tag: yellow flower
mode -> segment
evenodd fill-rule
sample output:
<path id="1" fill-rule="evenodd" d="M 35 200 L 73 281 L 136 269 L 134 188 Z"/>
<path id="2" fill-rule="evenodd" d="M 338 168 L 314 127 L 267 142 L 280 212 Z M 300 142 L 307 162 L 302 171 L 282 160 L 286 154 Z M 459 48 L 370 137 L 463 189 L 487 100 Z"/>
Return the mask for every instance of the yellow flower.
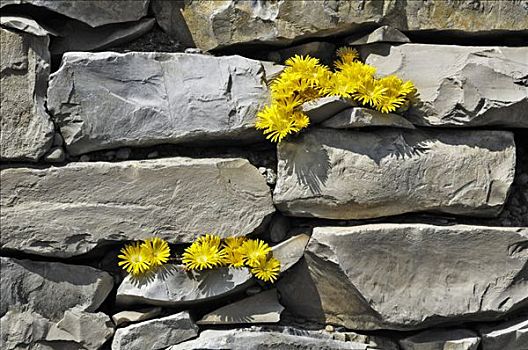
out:
<path id="1" fill-rule="evenodd" d="M 319 61 L 317 58 L 313 58 L 309 56 L 303 56 L 296 55 L 293 57 L 291 57 L 285 61 L 285 65 L 290 67 L 289 71 L 294 72 L 298 72 L 302 74 L 308 71 L 312 71 L 316 70 L 319 65 Z"/>
<path id="2" fill-rule="evenodd" d="M 211 268 L 222 265 L 224 261 L 226 254 L 220 247 L 220 241 L 219 237 L 210 235 L 205 235 L 207 236 L 201 237 L 185 250 L 182 256 L 182 261 L 187 270 L 199 270 Z"/>
<path id="3" fill-rule="evenodd" d="M 255 127 L 258 129 L 262 129 L 264 134 L 267 135 L 266 139 L 271 139 L 272 142 L 279 142 L 289 134 L 294 133 L 299 131 L 298 127 L 295 126 L 295 122 L 287 112 L 276 103 L 274 103 L 270 106 L 265 106 L 264 109 L 257 114 L 257 121 Z"/>
<path id="4" fill-rule="evenodd" d="M 222 249 L 225 253 L 224 263 L 229 266 L 234 267 L 243 267 L 244 265 L 244 256 L 240 248 L 234 249 L 226 248 Z"/>
<path id="5" fill-rule="evenodd" d="M 205 235 L 200 237 L 195 241 L 195 243 L 200 244 L 206 244 L 212 247 L 219 247 L 221 242 L 221 240 L 220 236 L 208 234 Z"/>
<path id="6" fill-rule="evenodd" d="M 273 283 L 277 278 L 280 272 L 280 261 L 272 257 L 267 260 L 265 257 L 258 260 L 258 262 L 255 266 L 251 268 L 251 273 L 263 281 L 267 282 L 269 281 Z"/>
<path id="7" fill-rule="evenodd" d="M 159 266 L 167 262 L 170 256 L 170 248 L 168 244 L 165 240 L 164 240 L 157 237 L 145 240 L 141 245 L 141 248 L 146 256 L 151 266 Z"/>
<path id="8" fill-rule="evenodd" d="M 395 97 L 391 96 L 383 95 L 376 105 L 376 109 L 382 112 L 383 113 L 388 113 L 393 112 L 404 104 L 405 100 L 404 98 L 400 97 Z"/>
<path id="9" fill-rule="evenodd" d="M 337 69 L 341 69 L 344 64 L 350 63 L 359 60 L 359 53 L 354 48 L 348 47 L 342 47 L 337 50 L 336 55 L 337 53 L 338 59 L 334 64 Z"/>
<path id="10" fill-rule="evenodd" d="M 382 99 L 383 95 L 387 89 L 382 86 L 378 83 L 376 79 L 372 78 L 367 78 L 362 80 L 358 87 L 357 91 L 354 95 L 354 99 L 355 99 L 365 105 L 369 105 L 375 107 L 379 105 Z"/>
<path id="11" fill-rule="evenodd" d="M 150 262 L 148 257 L 145 251 L 138 242 L 133 244 L 127 245 L 119 251 L 123 254 L 117 256 L 123 260 L 118 262 L 118 266 L 122 266 L 127 272 L 133 275 L 137 276 L 147 271 L 150 267 Z"/>
<path id="12" fill-rule="evenodd" d="M 248 240 L 243 243 L 241 250 L 244 257 L 244 261 L 248 266 L 253 267 L 259 264 L 259 260 L 266 257 L 271 252 L 271 248 L 266 243 L 261 240 L 255 239 L 257 240 Z"/>
<path id="13" fill-rule="evenodd" d="M 294 113 L 293 111 L 292 117 L 294 121 L 294 125 L 300 130 L 304 129 L 305 128 L 310 124 L 310 120 L 308 116 L 304 113 L 299 111 L 295 111 Z"/>
<path id="14" fill-rule="evenodd" d="M 240 248 L 246 239 L 244 236 L 238 237 L 231 236 L 233 237 L 228 237 L 224 240 L 223 245 L 225 247 L 232 249 L 236 249 Z"/>

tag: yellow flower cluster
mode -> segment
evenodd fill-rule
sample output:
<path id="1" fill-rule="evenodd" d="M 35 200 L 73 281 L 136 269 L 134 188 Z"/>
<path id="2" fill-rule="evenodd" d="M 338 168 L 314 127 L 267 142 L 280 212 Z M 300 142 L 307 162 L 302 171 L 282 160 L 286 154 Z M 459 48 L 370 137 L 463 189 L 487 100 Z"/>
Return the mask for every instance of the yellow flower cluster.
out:
<path id="1" fill-rule="evenodd" d="M 393 112 L 400 108 L 408 108 L 416 93 L 416 89 L 412 82 L 403 80 L 393 75 L 380 78 L 375 78 L 376 68 L 359 61 L 359 53 L 354 49 L 345 47 L 337 50 L 338 59 L 334 62 L 335 72 L 320 63 L 318 59 L 307 56 L 303 57 L 296 55 L 285 62 L 286 67 L 278 77 L 271 82 L 270 86 L 272 101 L 270 105 L 264 107 L 257 115 L 256 128 L 260 130 L 273 142 L 279 142 L 289 134 L 296 133 L 310 125 L 309 117 L 297 108 L 303 103 L 323 96 L 338 96 L 356 101 L 362 105 L 376 109 L 384 113 Z"/>
<path id="2" fill-rule="evenodd" d="M 182 261 L 187 270 L 200 270 L 223 266 L 240 267 L 245 267 L 249 268 L 252 274 L 261 280 L 274 282 L 277 278 L 280 271 L 280 262 L 272 256 L 271 248 L 264 242 L 258 239 L 254 240 L 243 237 L 228 237 L 223 242 L 219 236 L 211 235 L 206 235 L 199 238 L 184 251 Z"/>
<path id="3" fill-rule="evenodd" d="M 135 276 L 141 275 L 141 274 L 154 268 L 162 265 L 168 261 L 170 256 L 170 248 L 168 244 L 165 240 L 156 237 L 128 245 L 120 250 L 121 254 L 117 256 L 122 260 L 117 263 L 129 273 Z"/>

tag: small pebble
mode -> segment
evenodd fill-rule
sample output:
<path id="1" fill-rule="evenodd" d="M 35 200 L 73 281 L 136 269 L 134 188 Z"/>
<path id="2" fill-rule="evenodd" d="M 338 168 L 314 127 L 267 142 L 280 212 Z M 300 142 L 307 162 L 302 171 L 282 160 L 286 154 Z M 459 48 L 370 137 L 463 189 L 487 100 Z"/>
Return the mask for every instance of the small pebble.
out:
<path id="1" fill-rule="evenodd" d="M 185 51 L 185 53 L 192 54 L 200 54 L 204 52 L 201 49 L 197 48 L 186 48 Z"/>
<path id="2" fill-rule="evenodd" d="M 260 174 L 263 175 L 265 175 L 267 170 L 265 167 L 259 167 L 258 169 Z"/>
<path id="3" fill-rule="evenodd" d="M 268 168 L 266 171 L 266 181 L 268 185 L 275 185 L 277 180 L 277 176 L 274 170 Z"/>
<path id="4" fill-rule="evenodd" d="M 148 159 L 157 158 L 159 156 L 159 152 L 155 151 L 148 153 L 147 157 Z"/>
<path id="5" fill-rule="evenodd" d="M 79 159 L 80 162 L 89 162 L 90 160 L 90 156 L 88 155 L 81 155 Z"/>
<path id="6" fill-rule="evenodd" d="M 130 158 L 131 153 L 131 149 L 129 148 L 120 148 L 116 153 L 115 155 L 117 159 L 122 160 L 126 160 Z"/>
<path id="7" fill-rule="evenodd" d="M 334 327 L 331 325 L 326 325 L 325 330 L 327 332 L 331 333 L 335 331 Z"/>
<path id="8" fill-rule="evenodd" d="M 44 158 L 45 161 L 55 163 L 60 163 L 65 161 L 66 157 L 66 155 L 62 147 L 55 147 L 50 150 L 50 151 Z"/>

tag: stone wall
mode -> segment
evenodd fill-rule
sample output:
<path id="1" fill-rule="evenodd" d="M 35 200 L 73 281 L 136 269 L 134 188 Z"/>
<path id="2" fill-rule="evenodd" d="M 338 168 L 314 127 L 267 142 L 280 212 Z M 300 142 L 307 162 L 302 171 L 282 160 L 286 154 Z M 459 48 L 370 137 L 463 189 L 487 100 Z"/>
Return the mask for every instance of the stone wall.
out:
<path id="1" fill-rule="evenodd" d="M 1 237 L 1 349 L 15 349 L 390 349 L 528 350 L 528 72 L 528 8 L 523 1 L 412 1 L 406 0 L 326 1 L 164 1 L 160 0 L 118 1 L 6 0 L 1 2 Z M 283 69 L 284 60 L 295 54 L 309 54 L 331 64 L 338 46 L 355 46 L 363 61 L 376 67 L 380 75 L 394 74 L 414 82 L 421 98 L 407 113 L 385 115 L 330 99 L 302 106 L 313 122 L 308 129 L 275 145 L 254 129 L 256 114 L 270 99 L 269 82 Z M 177 253 L 204 233 L 254 237 L 268 242 L 282 265 L 279 280 L 274 284 L 258 282 L 246 269 L 226 268 L 189 273 L 173 263 L 145 278 L 133 278 L 117 266 L 117 255 L 125 243 L 155 236 L 165 239 Z"/>

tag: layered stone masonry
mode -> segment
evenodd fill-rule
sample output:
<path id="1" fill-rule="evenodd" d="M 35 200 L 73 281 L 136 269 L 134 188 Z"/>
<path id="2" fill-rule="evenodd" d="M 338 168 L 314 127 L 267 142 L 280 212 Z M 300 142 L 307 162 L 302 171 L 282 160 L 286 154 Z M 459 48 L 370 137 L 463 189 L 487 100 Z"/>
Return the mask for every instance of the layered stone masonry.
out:
<path id="1" fill-rule="evenodd" d="M 395 350 L 445 348 L 495 350 L 528 349 L 528 280 L 527 229 L 523 215 L 528 212 L 527 132 L 528 128 L 528 48 L 500 45 L 520 39 L 528 25 L 526 13 L 520 2 L 365 1 L 359 6 L 352 2 L 268 1 L 91 1 L 7 0 L 0 3 L 1 73 L 1 266 L 1 349 L 258 349 L 263 348 Z M 270 99 L 268 84 L 284 67 L 277 63 L 294 54 L 313 54 L 329 64 L 339 44 L 355 45 L 364 61 L 376 67 L 380 75 L 395 74 L 416 84 L 420 98 L 407 113 L 384 114 L 332 96 L 304 104 L 301 108 L 311 118 L 311 128 L 278 144 L 276 159 L 267 155 L 276 149 L 253 128 L 256 114 Z M 273 286 L 258 283 L 246 269 L 225 268 L 194 273 L 172 263 L 138 279 L 123 273 L 116 264 L 121 245 L 155 235 L 167 240 L 175 252 L 205 233 L 256 237 L 273 242 L 273 256 L 281 261 L 280 280 Z M 419 213 L 450 220 L 441 225 L 421 223 Z M 480 43 L 469 46 L 431 44 L 442 40 Z M 226 146 L 253 157 L 227 156 Z M 128 51 L 132 47 L 154 52 L 167 47 L 178 53 Z M 117 46 L 121 52 L 88 52 Z M 184 147 L 189 158 L 178 156 Z"/>

